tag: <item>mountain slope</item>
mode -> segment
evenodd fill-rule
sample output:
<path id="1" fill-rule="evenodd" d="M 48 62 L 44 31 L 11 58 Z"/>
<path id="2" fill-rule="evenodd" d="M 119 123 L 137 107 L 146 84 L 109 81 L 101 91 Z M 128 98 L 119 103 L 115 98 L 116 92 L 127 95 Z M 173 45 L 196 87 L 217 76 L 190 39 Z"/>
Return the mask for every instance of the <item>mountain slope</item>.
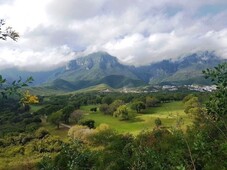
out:
<path id="1" fill-rule="evenodd" d="M 112 88 L 131 87 L 135 87 L 150 84 L 159 84 L 163 85 L 168 84 L 176 85 L 195 84 L 209 84 L 209 81 L 204 79 L 202 74 L 202 70 L 215 66 L 222 62 L 226 62 L 226 60 L 217 57 L 214 52 L 205 51 L 191 54 L 174 60 L 173 59 L 165 60 L 145 66 L 137 67 L 124 65 L 118 62 L 117 58 L 112 56 L 105 52 L 96 52 L 83 57 L 78 58 L 69 62 L 66 67 L 46 72 L 35 72 L 35 73 L 17 70 L 18 69 L 9 69 L 0 71 L 0 74 L 12 80 L 18 79 L 18 76 L 22 76 L 22 78 L 33 76 L 35 80 L 35 84 L 43 84 L 41 89 L 46 88 L 47 90 L 67 92 L 88 88 L 92 86 L 96 86 L 101 84 L 105 84 Z"/>
<path id="2" fill-rule="evenodd" d="M 191 84 L 195 83 L 196 84 L 208 84 L 209 82 L 210 81 L 204 79 L 202 74 L 202 70 L 213 67 L 217 65 L 222 62 L 226 61 L 216 56 L 214 52 L 210 52 L 206 51 L 205 52 L 201 52 L 195 53 L 179 58 L 175 60 L 166 60 L 146 66 L 139 67 L 134 69 L 133 72 L 141 79 L 151 84 L 173 84 L 178 85 Z"/>
<path id="3" fill-rule="evenodd" d="M 138 77 L 131 72 L 128 68 L 128 66 L 123 65 L 118 62 L 117 58 L 112 56 L 105 52 L 96 52 L 98 53 L 93 53 L 87 56 L 79 58 L 75 60 L 70 61 L 68 65 L 67 64 L 66 69 L 64 73 L 59 75 L 58 78 L 61 78 L 69 81 L 86 80 L 95 80 L 111 75 L 122 75 L 126 77 L 128 77 L 132 79 L 138 79 Z"/>
<path id="4" fill-rule="evenodd" d="M 52 81 L 50 81 L 47 85 L 57 88 L 62 89 L 60 88 L 71 90 L 76 90 L 89 87 L 90 86 L 94 86 L 100 84 L 106 84 L 114 88 L 118 88 L 127 86 L 128 87 L 133 87 L 138 86 L 146 84 L 136 76 L 129 68 L 130 67 L 119 63 L 116 57 L 114 57 L 105 52 L 96 52 L 69 62 L 65 70 L 55 76 Z"/>

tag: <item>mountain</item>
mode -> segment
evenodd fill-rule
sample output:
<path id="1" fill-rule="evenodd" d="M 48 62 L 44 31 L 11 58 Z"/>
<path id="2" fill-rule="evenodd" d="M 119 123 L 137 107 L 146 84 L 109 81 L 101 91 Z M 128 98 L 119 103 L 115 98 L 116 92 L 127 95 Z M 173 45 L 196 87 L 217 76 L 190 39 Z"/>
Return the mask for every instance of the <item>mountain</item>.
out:
<path id="1" fill-rule="evenodd" d="M 166 60 L 146 66 L 138 67 L 131 70 L 142 80 L 150 84 L 170 84 L 175 85 L 196 84 L 207 84 L 211 83 L 207 80 L 205 80 L 202 74 L 202 70 L 216 66 L 222 62 L 227 61 L 215 55 L 215 53 L 213 52 L 203 51 L 205 52 L 201 52 L 195 53 L 175 59 Z"/>
<path id="2" fill-rule="evenodd" d="M 53 92 L 68 92 L 96 86 L 102 84 L 104 84 L 111 88 L 132 87 L 142 86 L 147 84 L 172 85 L 201 84 L 209 84 L 210 82 L 204 79 L 202 74 L 202 70 L 215 66 L 222 62 L 226 62 L 226 60 L 220 58 L 213 52 L 203 51 L 205 52 L 200 52 L 194 53 L 174 59 L 164 60 L 160 62 L 154 63 L 144 66 L 137 67 L 133 66 L 124 65 L 119 62 L 116 57 L 114 57 L 105 52 L 97 52 L 76 59 L 69 62 L 65 68 L 59 68 L 51 71 L 43 72 L 28 72 L 15 69 L 9 69 L 0 71 L 2 75 L 10 80 L 16 80 L 20 75 L 23 79 L 32 75 L 35 80 L 34 85 L 41 85 L 35 89 L 39 91 L 45 90 Z"/>
<path id="3" fill-rule="evenodd" d="M 124 65 L 118 62 L 117 58 L 112 56 L 105 52 L 97 52 L 86 56 L 70 61 L 67 65 L 64 71 L 60 73 L 56 76 L 47 85 L 60 89 L 76 90 L 96 85 L 101 84 L 106 84 L 111 87 L 116 88 L 125 87 L 133 87 L 143 85 L 145 85 L 145 82 L 141 80 L 131 71 L 129 66 Z"/>

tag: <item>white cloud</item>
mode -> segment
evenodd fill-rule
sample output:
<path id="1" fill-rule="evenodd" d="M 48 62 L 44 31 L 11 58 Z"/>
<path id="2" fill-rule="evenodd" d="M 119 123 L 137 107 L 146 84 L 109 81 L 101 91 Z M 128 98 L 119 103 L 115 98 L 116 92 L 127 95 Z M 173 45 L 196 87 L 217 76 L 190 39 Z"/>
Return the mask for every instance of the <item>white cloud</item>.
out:
<path id="1" fill-rule="evenodd" d="M 6 48 L 1 49 L 0 66 L 0 68 L 15 67 L 20 68 L 25 70 L 36 71 L 45 70 L 49 70 L 65 65 L 68 61 L 73 59 L 75 57 L 75 53 L 71 51 L 71 49 L 66 45 L 64 45 L 57 48 L 47 49 L 43 51 L 38 51 L 36 52 L 32 50 L 21 50 L 17 49 L 13 51 L 12 49 Z"/>
<path id="2" fill-rule="evenodd" d="M 168 58 L 173 58 L 191 52 L 205 50 L 214 50 L 223 57 L 227 58 L 227 23 L 224 22 L 227 16 L 227 4 L 226 0 L 210 0 L 190 1 L 190 3 L 186 0 L 136 0 L 132 2 L 131 0 L 82 0 L 66 0 L 62 1 L 52 0 L 14 0 L 0 1 L 0 16 L 6 20 L 8 24 L 12 26 L 19 32 L 21 37 L 18 42 L 8 41 L 0 41 L 0 67 L 16 66 L 28 69 L 43 70 L 49 69 L 63 64 L 75 57 L 75 51 L 84 51 L 84 53 L 88 53 L 100 50 L 104 50 L 117 57 L 123 62 L 138 65 L 142 65 Z"/>

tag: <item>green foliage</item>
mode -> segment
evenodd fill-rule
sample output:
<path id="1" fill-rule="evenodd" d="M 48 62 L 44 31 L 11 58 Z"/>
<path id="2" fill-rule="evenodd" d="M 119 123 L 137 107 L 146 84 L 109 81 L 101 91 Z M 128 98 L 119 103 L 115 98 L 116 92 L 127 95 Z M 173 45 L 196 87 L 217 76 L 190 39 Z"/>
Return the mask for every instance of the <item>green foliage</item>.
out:
<path id="1" fill-rule="evenodd" d="M 0 19 L 0 39 L 5 40 L 7 40 L 8 37 L 15 41 L 19 38 L 19 35 L 16 31 L 11 28 L 13 27 L 6 27 L 4 30 L 3 27 L 5 25 L 5 21 L 2 19 Z"/>
<path id="2" fill-rule="evenodd" d="M 120 105 L 114 113 L 113 116 L 118 118 L 120 120 L 126 120 L 133 119 L 135 116 L 133 113 L 129 112 L 127 106 L 126 105 L 122 105 L 121 107 Z"/>
<path id="3" fill-rule="evenodd" d="M 159 104 L 159 100 L 155 97 L 151 97 L 150 96 L 146 97 L 146 106 L 149 107 L 154 107 L 158 105 Z"/>
<path id="4" fill-rule="evenodd" d="M 117 135 L 117 133 L 112 129 L 107 126 L 106 126 L 102 124 L 96 129 L 95 128 L 95 133 L 91 134 L 91 136 L 89 138 L 92 146 L 106 146 L 110 144 L 110 143 L 114 141 Z"/>
<path id="5" fill-rule="evenodd" d="M 110 106 L 112 113 L 112 115 L 114 111 L 115 112 L 119 106 L 124 105 L 124 101 L 118 99 L 114 101 L 113 101 Z"/>
<path id="6" fill-rule="evenodd" d="M 197 123 L 187 129 L 175 128 L 172 123 L 183 116 L 185 122 L 190 124 L 192 120 L 183 111 L 183 102 L 178 102 L 164 103 L 183 98 L 185 94 L 177 96 L 173 94 L 153 94 L 162 104 L 158 107 L 152 107 L 144 109 L 142 114 L 138 114 L 135 119 L 128 121 L 120 121 L 107 115 L 103 115 L 98 109 L 95 114 L 90 111 L 91 108 L 98 107 L 97 102 L 102 98 L 109 96 L 114 102 L 106 106 L 112 111 L 116 109 L 114 113 L 120 120 L 128 120 L 135 111 L 130 110 L 129 106 L 132 101 L 141 101 L 145 102 L 147 97 L 151 96 L 151 94 L 122 94 L 117 93 L 105 94 L 90 93 L 85 94 L 59 96 L 55 96 L 44 98 L 44 102 L 45 106 L 32 114 L 18 111 L 19 106 L 15 106 L 15 103 L 10 99 L 2 105 L 3 110 L 0 114 L 0 120 L 1 130 L 6 129 L 13 132 L 12 126 L 8 128 L 11 122 L 19 130 L 22 125 L 16 122 L 28 123 L 31 118 L 37 117 L 43 114 L 49 115 L 48 121 L 52 117 L 57 126 L 63 119 L 63 108 L 70 105 L 75 102 L 82 106 L 81 112 L 89 114 L 84 115 L 85 120 L 94 119 L 97 125 L 104 122 L 109 125 L 101 125 L 93 129 L 79 126 L 73 127 L 69 130 L 70 140 L 64 139 L 64 143 L 57 137 L 52 135 L 42 128 L 32 132 L 15 131 L 17 133 L 4 135 L 0 140 L 0 168 L 3 161 L 11 159 L 10 161 L 20 158 L 35 156 L 42 159 L 38 165 L 38 169 L 117 169 L 183 169 L 226 169 L 227 150 L 226 137 L 227 132 L 226 125 L 226 114 L 221 114 L 225 106 L 212 107 L 208 104 L 208 114 L 200 111 L 201 105 L 198 95 L 191 95 L 184 99 L 185 110 L 189 113 L 197 113 L 202 119 L 197 119 Z M 217 96 L 217 94 L 223 92 L 224 89 L 218 88 L 216 92 L 212 94 L 214 99 L 224 103 L 222 95 Z M 209 109 L 216 109 L 220 119 L 213 119 L 209 116 L 214 112 L 209 112 Z M 138 135 L 132 135 L 124 133 L 121 134 L 109 127 L 117 128 L 121 132 L 132 132 L 136 131 Z M 139 133 L 138 131 L 145 128 L 149 129 Z M 158 128 L 154 128 L 154 120 L 157 127 Z M 54 129 L 55 133 L 61 131 Z"/>
<path id="7" fill-rule="evenodd" d="M 161 120 L 162 119 L 159 118 L 155 119 L 155 123 L 156 127 L 160 127 L 162 124 Z"/>
<path id="8" fill-rule="evenodd" d="M 20 79 L 16 81 L 16 80 L 11 83 L 11 85 L 6 85 L 4 86 L 2 91 L 1 92 L 2 97 L 5 98 L 10 97 L 8 96 L 15 95 L 13 96 L 17 95 L 21 96 L 21 93 L 18 91 L 20 88 L 28 86 L 28 84 L 32 83 L 33 82 L 33 78 L 32 77 L 28 77 L 25 81 L 22 81 L 21 77 Z M 0 76 L 0 87 L 4 85 L 5 82 L 6 84 L 6 80 L 1 77 L 3 76 Z"/>
<path id="9" fill-rule="evenodd" d="M 134 101 L 131 106 L 131 109 L 136 110 L 137 114 L 138 113 L 142 112 L 140 111 L 146 108 L 145 104 L 141 101 Z"/>
<path id="10" fill-rule="evenodd" d="M 54 125 L 56 125 L 59 130 L 60 123 L 62 119 L 62 114 L 63 116 L 62 110 L 60 110 L 58 111 L 53 113 L 48 117 L 48 121 Z"/>
<path id="11" fill-rule="evenodd" d="M 205 78 L 209 78 L 217 87 L 217 89 L 211 97 L 209 102 L 207 104 L 207 110 L 209 114 L 215 117 L 223 116 L 226 115 L 227 111 L 227 64 L 226 62 L 222 64 L 221 64 L 216 67 L 212 69 L 208 69 L 203 71 Z"/>
<path id="12" fill-rule="evenodd" d="M 46 129 L 42 127 L 40 128 L 37 130 L 36 129 L 35 136 L 36 138 L 41 139 L 45 137 L 47 135 L 49 135 L 48 129 L 47 131 Z"/>
<path id="13" fill-rule="evenodd" d="M 69 119 L 71 114 L 74 110 L 75 109 L 73 105 L 69 105 L 65 106 L 62 110 L 62 119 L 63 119 L 65 123 L 69 123 Z"/>
<path id="14" fill-rule="evenodd" d="M 25 132 L 31 132 L 35 130 L 40 126 L 41 120 L 39 116 L 34 114 L 29 113 L 25 108 L 21 108 L 21 105 L 19 104 L 17 99 L 9 98 L 7 100 L 3 99 L 0 99 L 0 106 L 1 104 L 0 113 L 0 137 L 7 135 Z"/>
<path id="15" fill-rule="evenodd" d="M 81 125 L 86 126 L 90 128 L 94 128 L 95 126 L 95 121 L 93 120 L 84 120 L 80 122 Z"/>
<path id="16" fill-rule="evenodd" d="M 97 112 L 97 107 L 93 107 L 95 108 L 91 108 L 90 111 L 95 112 Z"/>
<path id="17" fill-rule="evenodd" d="M 76 169 L 92 169 L 96 163 L 97 159 L 96 153 L 91 151 L 83 146 L 80 142 L 76 141 L 75 141 L 69 145 L 63 145 L 63 147 L 61 151 L 57 157 L 52 160 L 49 158 L 44 157 L 38 165 L 38 168 L 41 169 L 50 169 L 48 170 L 55 169 L 63 169 L 67 170 Z"/>
<path id="18" fill-rule="evenodd" d="M 102 102 L 104 104 L 108 104 L 108 105 L 112 103 L 113 101 L 114 100 L 110 97 L 107 96 L 103 97 Z"/>
<path id="19" fill-rule="evenodd" d="M 7 80 L 3 78 L 1 74 L 0 77 L 0 85 L 1 87 L 3 83 L 4 84 L 6 81 Z"/>
<path id="20" fill-rule="evenodd" d="M 190 94 L 186 96 L 185 96 L 182 101 L 184 103 L 185 103 L 191 99 L 191 98 L 196 97 L 194 94 Z"/>
<path id="21" fill-rule="evenodd" d="M 194 111 L 199 110 L 200 106 L 200 104 L 198 98 L 199 97 L 192 97 L 186 101 L 184 105 L 185 109 L 185 111 L 184 109 L 185 113 L 189 114 L 189 113 L 193 114 Z"/>
<path id="22" fill-rule="evenodd" d="M 111 107 L 107 104 L 101 104 L 99 108 L 99 110 L 103 113 L 107 115 L 111 115 L 112 113 Z"/>

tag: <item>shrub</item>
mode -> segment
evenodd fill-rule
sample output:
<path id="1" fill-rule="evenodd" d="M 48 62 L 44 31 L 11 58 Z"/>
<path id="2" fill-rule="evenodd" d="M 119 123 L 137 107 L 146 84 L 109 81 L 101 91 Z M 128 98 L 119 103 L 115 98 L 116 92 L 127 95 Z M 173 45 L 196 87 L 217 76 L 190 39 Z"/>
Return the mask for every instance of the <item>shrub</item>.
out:
<path id="1" fill-rule="evenodd" d="M 85 120 L 79 123 L 81 124 L 81 125 L 89 127 L 90 129 L 95 127 L 95 121 L 93 120 Z"/>
<path id="2" fill-rule="evenodd" d="M 45 137 L 47 135 L 49 135 L 49 131 L 46 129 L 42 127 L 40 128 L 37 130 L 36 129 L 35 136 L 36 138 L 41 139 Z"/>
<path id="3" fill-rule="evenodd" d="M 88 137 L 95 132 L 94 131 L 94 130 L 87 127 L 87 126 L 76 125 L 72 127 L 71 127 L 68 132 L 68 135 L 71 139 L 76 140 L 80 140 L 84 142 L 88 142 Z"/>

